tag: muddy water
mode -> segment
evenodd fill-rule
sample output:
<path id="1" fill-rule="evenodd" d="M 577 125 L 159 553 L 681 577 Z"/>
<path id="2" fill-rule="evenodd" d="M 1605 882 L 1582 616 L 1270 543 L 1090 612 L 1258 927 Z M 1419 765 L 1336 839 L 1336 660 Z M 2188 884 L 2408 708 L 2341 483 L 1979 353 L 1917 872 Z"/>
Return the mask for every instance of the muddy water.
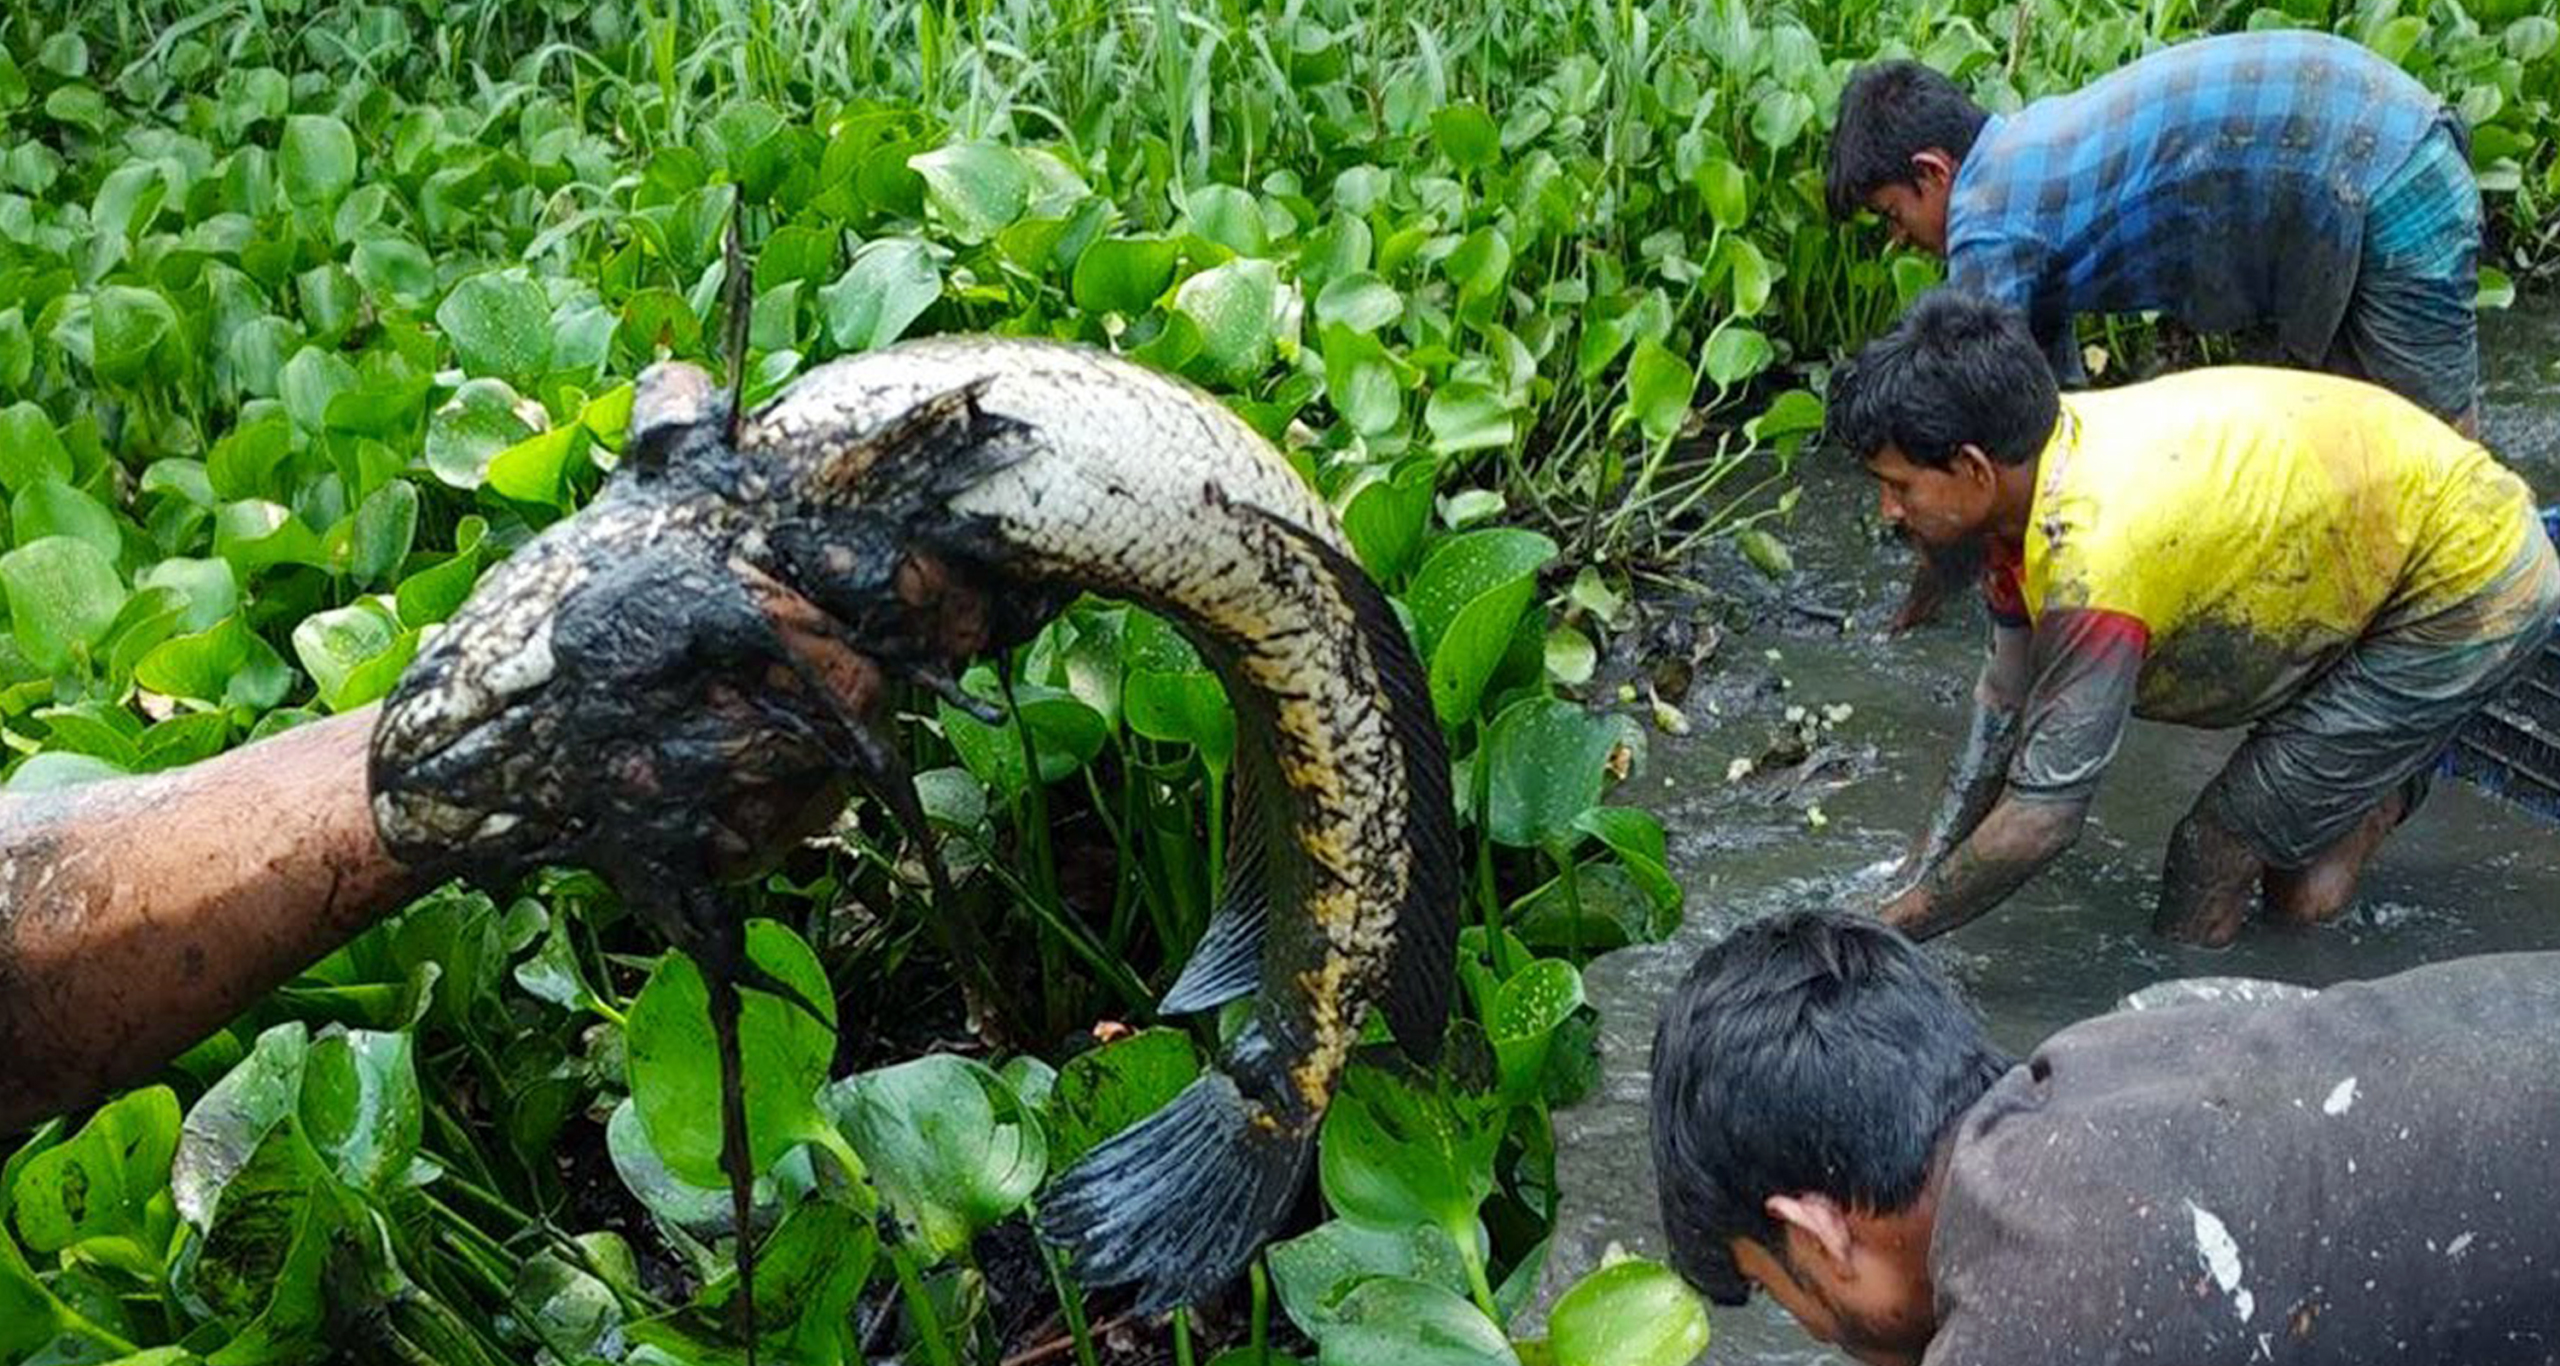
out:
<path id="1" fill-rule="evenodd" d="M 1868 487 L 1834 459 L 1815 469 L 1790 537 L 1802 574 L 1760 627 L 1730 636 L 1688 702 L 1698 730 L 1685 741 L 1656 736 L 1650 768 L 1630 797 L 1653 806 L 1670 832 L 1673 866 L 1689 889 L 1688 922 L 1673 942 L 1612 953 L 1591 965 L 1586 987 L 1603 1020 L 1603 1084 L 1589 1101 L 1557 1119 L 1562 1209 L 1546 1282 L 1550 1292 L 1591 1268 L 1611 1243 L 1658 1256 L 1663 1250 L 1645 1138 L 1646 1062 L 1655 1011 L 1698 951 L 1744 921 L 1794 907 L 1869 904 L 1913 824 L 1923 815 L 1960 728 L 1983 628 L 1973 607 L 1888 648 L 1870 637 L 1898 593 L 1904 561 L 1871 541 Z M 2021 1053 L 2054 1030 L 2161 978 L 2237 974 L 2321 985 L 2463 954 L 2560 946 L 2560 835 L 2448 781 L 2385 848 L 2340 924 L 2290 932 L 2255 925 L 2228 951 L 2183 950 L 2148 933 L 2160 855 L 2172 826 L 2240 737 L 2138 722 L 2112 767 L 2079 845 L 2008 904 L 1929 946 L 1984 1012 L 1999 1043 Z M 2484 435 L 2551 500 L 2560 499 L 2560 305 L 2498 315 L 2483 326 L 2489 369 Z M 1747 1309 L 1717 1311 L 1708 1362 L 1769 1366 L 1845 1362 L 1815 1346 L 1763 1296 Z M 1807 763 L 1728 782 L 1732 761 L 1763 756 L 1790 706 L 1818 715 L 1847 713 L 1814 740 Z M 1848 630 L 1799 609 L 1846 609 Z"/>

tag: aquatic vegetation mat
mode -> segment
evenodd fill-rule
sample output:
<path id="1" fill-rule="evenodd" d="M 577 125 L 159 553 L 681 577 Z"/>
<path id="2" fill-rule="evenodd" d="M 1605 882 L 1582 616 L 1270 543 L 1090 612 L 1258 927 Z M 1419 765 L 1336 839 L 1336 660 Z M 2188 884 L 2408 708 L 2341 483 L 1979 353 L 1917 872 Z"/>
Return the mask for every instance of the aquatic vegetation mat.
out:
<path id="1" fill-rule="evenodd" d="M 122 2 L 24 7 L 0 23 L 1 734 L 13 793 L 164 770 L 383 696 L 490 567 L 590 499 L 625 447 L 635 375 L 667 355 L 720 367 L 726 223 L 744 206 L 751 403 L 827 359 L 938 331 L 1056 336 L 1114 349 L 1208 387 L 1291 455 L 1407 624 L 1450 752 L 1468 870 L 1457 1010 L 1439 1069 L 1357 1064 L 1319 1136 L 1313 1196 L 1241 1283 L 1167 1322 L 1093 1295 L 1026 1228 L 1052 1177 L 1195 1081 L 1223 1031 L 1158 1023 L 1154 1006 L 1207 927 L 1234 843 L 1238 720 L 1205 660 L 1162 618 L 1092 599 L 959 684 L 1001 720 L 920 691 L 900 698 L 898 738 L 986 954 L 955 964 L 939 948 L 918 853 L 871 803 L 748 892 L 754 961 L 835 1009 L 834 1027 L 750 994 L 742 1022 L 757 1161 L 758 1315 L 769 1360 L 1379 1362 L 1682 1362 L 1706 1341 L 1705 1313 L 1655 1265 L 1607 1267 L 1555 1305 L 1544 1340 L 1512 1340 L 1554 1217 L 1552 1110 L 1590 1084 L 1594 1033 L 1579 964 L 1678 923 L 1662 829 L 1612 796 L 1642 765 L 1645 727 L 1585 701 L 1630 584 L 1731 533 L 1767 572 L 1784 574 L 1795 455 L 1820 426 L 1823 366 L 1936 278 L 1933 266 L 1821 213 L 1818 154 L 1849 62 L 1916 51 L 2006 107 L 2206 27 L 2320 23 L 2375 45 L 2463 105 L 2493 222 L 2492 303 L 2560 260 L 2560 26 L 2528 0 L 2265 7 L 1893 0 L 1854 4 L 1077 0 L 744 0 L 604 6 L 462 0 Z M 0 1361 L 731 1361 L 736 1222 L 719 1184 L 700 982 L 594 877 L 553 871 L 496 896 L 444 888 L 332 954 L 144 1086 L 31 1134 L 0 1166 Z M 2147 342 L 2123 326 L 2087 338 L 2130 355 Z"/>

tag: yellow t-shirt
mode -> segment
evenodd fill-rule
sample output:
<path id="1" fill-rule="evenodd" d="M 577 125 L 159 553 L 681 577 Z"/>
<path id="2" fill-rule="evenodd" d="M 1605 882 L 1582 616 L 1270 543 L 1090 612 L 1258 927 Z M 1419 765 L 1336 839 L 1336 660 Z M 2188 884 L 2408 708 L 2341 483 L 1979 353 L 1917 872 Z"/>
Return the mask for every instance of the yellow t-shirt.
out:
<path id="1" fill-rule="evenodd" d="M 2028 616 L 2081 607 L 2138 619 L 2149 637 L 2134 710 L 2155 719 L 2211 726 L 2237 725 L 2274 709 L 2368 629 L 2421 619 L 2488 587 L 2519 551 L 2530 528 L 2530 490 L 2479 445 L 2388 390 L 2331 375 L 2276 368 L 2214 366 L 2111 390 L 2065 395 L 2059 425 L 2043 455 L 2018 584 Z"/>

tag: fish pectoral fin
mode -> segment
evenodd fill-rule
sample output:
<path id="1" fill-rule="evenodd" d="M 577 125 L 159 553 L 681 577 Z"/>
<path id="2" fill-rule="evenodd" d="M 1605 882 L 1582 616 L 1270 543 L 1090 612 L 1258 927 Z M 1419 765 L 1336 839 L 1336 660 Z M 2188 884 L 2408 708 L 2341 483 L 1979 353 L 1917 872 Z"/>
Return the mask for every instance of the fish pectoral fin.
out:
<path id="1" fill-rule="evenodd" d="M 870 505 L 887 504 L 904 497 L 935 504 L 1019 458 L 1021 451 L 1007 438 L 1028 430 L 1023 422 L 986 411 L 979 404 L 993 377 L 984 377 L 916 403 L 867 436 L 840 445 L 823 460 L 809 484 L 823 496 Z"/>
<path id="2" fill-rule="evenodd" d="M 1269 922 L 1269 900 L 1260 888 L 1232 888 L 1177 980 L 1158 1005 L 1164 1014 L 1186 1014 L 1209 1010 L 1253 993 L 1260 983 L 1263 947 Z"/>
<path id="3" fill-rule="evenodd" d="M 1270 789 L 1276 781 L 1267 746 L 1248 736 L 1239 748 L 1234 783 L 1234 812 L 1220 904 L 1193 953 L 1158 1008 L 1167 1015 L 1206 1011 L 1253 993 L 1260 984 L 1263 953 L 1274 902 L 1293 904 L 1289 894 L 1300 879 L 1285 887 L 1274 882 L 1275 866 L 1269 854 L 1275 836 L 1270 824 L 1280 809 Z M 1238 717 L 1249 729 L 1259 720 L 1248 710 Z"/>

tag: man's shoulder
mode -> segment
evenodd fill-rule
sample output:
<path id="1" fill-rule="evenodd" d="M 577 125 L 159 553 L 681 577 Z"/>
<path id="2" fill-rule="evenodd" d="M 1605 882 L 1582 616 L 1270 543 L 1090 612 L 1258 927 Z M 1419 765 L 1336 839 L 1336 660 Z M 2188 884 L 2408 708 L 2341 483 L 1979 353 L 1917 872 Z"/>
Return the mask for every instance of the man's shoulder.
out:
<path id="1" fill-rule="evenodd" d="M 2079 91 L 2148 99 L 2165 98 L 2220 113 L 2235 96 L 2259 101 L 2263 90 L 2282 90 L 2287 100 L 2321 89 L 2338 77 L 2355 77 L 2379 84 L 2404 75 L 2392 62 L 2352 41 L 2313 29 L 2273 29 L 2199 37 L 2164 46 L 2100 78 Z"/>
<path id="2" fill-rule="evenodd" d="M 2031 1359 L 2080 1360 L 2079 1352 L 2104 1339 L 2078 1333 L 2075 1314 L 2056 1319 L 2055 1302 L 2100 1318 L 2114 1318 L 2114 1304 L 2097 1302 L 2112 1292 L 2102 1273 L 2066 1291 L 2053 1282 L 2071 1269 L 2121 1266 L 2123 1249 L 2090 1246 L 2083 1231 L 2113 1227 L 2117 1221 L 2095 1217 L 2094 1186 L 2072 1177 L 2098 1156 L 2067 1105 L 2058 1105 L 2041 1065 L 2033 1060 L 2013 1068 L 1964 1116 L 1949 1144 L 1939 1182 L 1929 1258 L 1939 1327 L 1926 1358 L 1930 1366 L 1962 1366 Z"/>
<path id="3" fill-rule="evenodd" d="M 2196 468 L 2191 461 L 2180 467 L 2163 460 L 2164 453 L 2235 447 L 2260 447 L 2300 442 L 2303 415 L 2319 413 L 2328 405 L 2357 403 L 2370 387 L 2318 372 L 2283 368 L 2228 365 L 2187 369 L 2128 384 L 2066 394 L 2063 399 L 2080 425 L 2081 461 L 2094 479 L 2119 466 L 2130 467 L 2131 483 L 2140 489 Z"/>
<path id="4" fill-rule="evenodd" d="M 2533 1321 L 2560 1329 L 2560 1231 L 2511 1193 L 2539 1188 L 2560 1124 L 2560 954 L 2470 957 L 2278 1002 L 2221 1001 L 2101 1015 L 2058 1031 L 1961 1118 L 1943 1160 L 1930 1260 L 1943 1329 L 1927 1360 L 1933 1366 L 2026 1360 L 2129 1361 L 2129 1354 L 2198 1362 L 2254 1360 L 2255 1333 L 2312 1317 L 2336 1345 L 2398 1338 L 2479 1349 L 2473 1326 L 2428 1318 L 2441 1305 L 2475 1300 L 2481 1324 Z M 2339 1279 L 2346 1267 L 2391 1271 L 2381 1288 Z M 2477 1350 L 2429 1359 L 2508 1362 L 2537 1359 Z"/>
<path id="5" fill-rule="evenodd" d="M 1926 1360 L 1932 1366 L 2035 1360 L 2121 1361 L 2127 1326 L 2158 1313 L 2197 1278 L 2194 1228 L 2222 1217 L 2182 1177 L 2227 1157 L 2228 1133 L 2208 1134 L 2218 1115 L 2208 1103 L 2218 1069 L 2194 1056 L 2202 1015 L 2109 1014 L 2065 1028 L 2002 1078 L 1961 1120 L 1944 1159 L 1929 1261 L 1942 1328 Z M 2234 1323 L 2227 1305 L 2214 1317 Z"/>
<path id="6" fill-rule="evenodd" d="M 2020 184 L 2045 178 L 2049 150 L 2076 133 L 2077 120 L 2068 117 L 2072 95 L 2047 96 L 2012 112 L 1988 116 L 1959 166 L 1950 191 L 1951 230 L 1968 213 L 1979 223 L 1990 210 L 2007 208 L 2021 201 L 2016 189 Z"/>
<path id="7" fill-rule="evenodd" d="M 2065 395 L 2082 422 L 2087 446 L 2109 453 L 2100 459 L 2121 459 L 2157 469 L 2160 451 L 2213 446 L 2272 452 L 2281 447 L 2313 451 L 2342 435 L 2400 429 L 2398 414 L 2415 406 L 2385 387 L 2325 372 L 2272 365 L 2219 365 L 2192 368 L 2121 386 Z M 2459 438 L 2448 426 L 2441 433 L 2450 442 Z"/>
<path id="8" fill-rule="evenodd" d="M 1949 1142 L 1939 1230 L 1972 1216 L 1999 1218 L 2002 1205 L 2032 1191 L 2039 1200 L 2069 1202 L 2089 1190 L 2080 1173 L 2090 1153 L 2115 1150 L 2109 1130 L 2121 1119 L 2180 1104 L 2160 1082 L 2180 1079 L 2143 1075 L 2173 1061 L 2194 1026 L 2155 1014 L 2116 1012 L 2077 1022 L 2049 1037 L 2027 1059 L 2011 1069 L 1963 1116 Z"/>

